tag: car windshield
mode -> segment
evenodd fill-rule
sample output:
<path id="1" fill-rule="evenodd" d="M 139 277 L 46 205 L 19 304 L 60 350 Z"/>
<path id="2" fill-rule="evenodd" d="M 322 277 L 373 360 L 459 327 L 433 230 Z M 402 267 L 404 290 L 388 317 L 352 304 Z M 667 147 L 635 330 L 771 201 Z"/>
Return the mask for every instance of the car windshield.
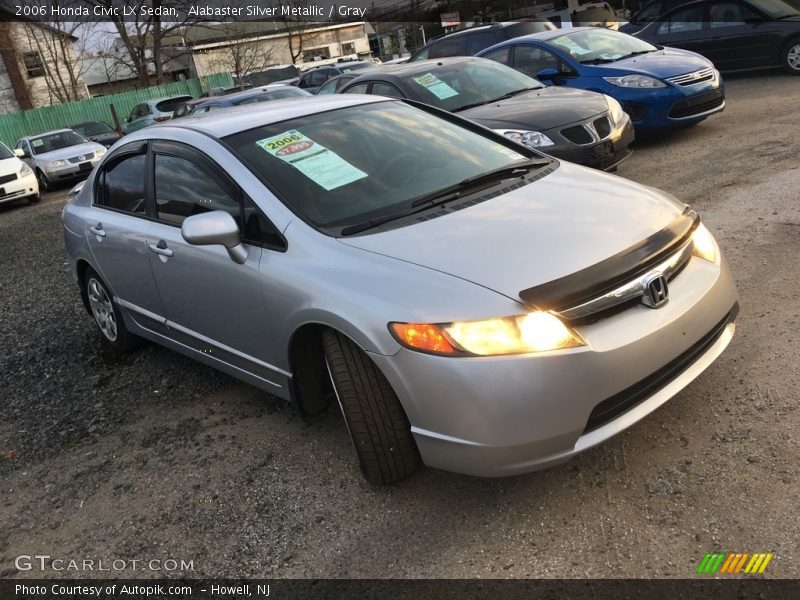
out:
<path id="1" fill-rule="evenodd" d="M 103 122 L 87 122 L 71 126 L 70 128 L 84 136 L 102 135 L 108 133 L 114 133 L 114 130 L 110 126 Z"/>
<path id="2" fill-rule="evenodd" d="M 495 62 L 484 59 L 476 59 L 440 66 L 431 64 L 429 69 L 416 71 L 401 78 L 414 91 L 418 99 L 426 103 L 448 111 L 456 111 L 483 104 L 525 91 L 544 87 L 542 83 L 515 70 Z"/>
<path id="3" fill-rule="evenodd" d="M 551 39 L 549 43 L 561 50 L 566 52 L 583 64 L 594 64 L 612 62 L 628 57 L 651 52 L 659 50 L 649 43 L 623 33 L 604 29 L 592 29 L 573 32 Z"/>
<path id="4" fill-rule="evenodd" d="M 30 142 L 33 154 L 42 154 L 85 143 L 89 141 L 80 134 L 70 130 L 45 135 L 31 139 Z"/>
<path id="5" fill-rule="evenodd" d="M 395 101 L 385 101 L 337 109 L 265 126 L 228 136 L 224 141 L 237 152 L 242 161 L 256 174 L 295 212 L 306 220 L 323 229 L 336 229 L 389 215 L 414 212 L 413 202 L 459 183 L 468 178 L 523 163 L 527 157 L 522 152 L 539 155 L 473 132 L 420 109 Z"/>
<path id="6" fill-rule="evenodd" d="M 15 155 L 9 148 L 4 145 L 5 144 L 0 143 L 0 160 L 4 160 L 6 159 L 13 158 Z"/>
<path id="7" fill-rule="evenodd" d="M 155 105 L 157 110 L 161 112 L 173 112 L 178 105 L 184 102 L 194 99 L 190 96 L 180 96 L 178 97 L 172 98 L 160 101 Z"/>

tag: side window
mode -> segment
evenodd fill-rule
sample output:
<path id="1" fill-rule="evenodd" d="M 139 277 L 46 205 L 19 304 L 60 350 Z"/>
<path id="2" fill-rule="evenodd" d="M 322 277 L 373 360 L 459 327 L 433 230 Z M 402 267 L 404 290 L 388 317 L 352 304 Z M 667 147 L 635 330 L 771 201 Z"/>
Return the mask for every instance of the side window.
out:
<path id="1" fill-rule="evenodd" d="M 350 94 L 366 94 L 369 83 L 361 83 L 353 86 L 344 91 L 343 93 Z"/>
<path id="2" fill-rule="evenodd" d="M 537 47 L 526 45 L 518 45 L 514 47 L 514 68 L 519 71 L 531 77 L 535 78 L 540 71 L 547 68 L 551 68 L 561 70 L 560 66 L 560 62 L 556 56 L 550 52 Z"/>
<path id="3" fill-rule="evenodd" d="M 318 70 L 311 73 L 309 86 L 313 87 L 320 86 L 328 80 L 330 71 L 328 70 Z"/>
<path id="4" fill-rule="evenodd" d="M 317 95 L 325 95 L 332 94 L 336 93 L 337 89 L 342 82 L 342 80 L 330 81 L 327 82 L 321 87 L 317 93 Z"/>
<path id="5" fill-rule="evenodd" d="M 466 51 L 468 55 L 473 55 L 490 46 L 494 45 L 497 41 L 494 31 L 482 31 L 467 35 L 467 44 Z"/>
<path id="6" fill-rule="evenodd" d="M 742 5 L 732 2 L 723 2 L 710 5 L 709 22 L 712 29 L 745 25 L 745 19 L 753 18 L 753 13 L 745 9 Z"/>
<path id="7" fill-rule="evenodd" d="M 487 58 L 508 66 L 509 62 L 509 47 L 505 48 L 499 49 L 483 55 L 483 58 Z"/>
<path id="8" fill-rule="evenodd" d="M 140 215 L 145 215 L 146 154 L 136 154 L 134 155 L 126 155 L 105 167 L 99 177 L 99 185 L 100 191 L 98 199 L 100 205 L 113 209 Z"/>
<path id="9" fill-rule="evenodd" d="M 263 214 L 253 202 L 250 198 L 245 197 L 243 204 L 243 211 L 242 240 L 246 242 L 261 244 L 276 249 L 285 249 L 286 244 L 283 238 L 277 229 Z"/>
<path id="10" fill-rule="evenodd" d="M 370 93 L 376 95 L 399 98 L 403 98 L 404 97 L 400 90 L 393 85 L 388 83 L 382 82 L 375 82 L 372 86 Z"/>
<path id="11" fill-rule="evenodd" d="M 443 39 L 433 44 L 427 57 L 431 59 L 453 56 L 462 56 L 466 54 L 466 36 L 462 35 L 448 39 Z"/>
<path id="12" fill-rule="evenodd" d="M 154 184 L 156 214 L 158 219 L 174 225 L 180 225 L 186 217 L 215 210 L 224 210 L 239 221 L 239 201 L 223 188 L 217 180 L 209 174 L 208 170 L 185 158 L 166 154 L 157 153 L 155 157 L 154 170 Z"/>
<path id="13" fill-rule="evenodd" d="M 663 35 L 699 31 L 703 30 L 703 12 L 704 4 L 673 12 L 669 19 L 660 24 L 657 33 Z"/>
<path id="14" fill-rule="evenodd" d="M 635 18 L 637 23 L 648 23 L 654 21 L 662 14 L 663 11 L 662 2 L 652 2 L 639 11 Z"/>

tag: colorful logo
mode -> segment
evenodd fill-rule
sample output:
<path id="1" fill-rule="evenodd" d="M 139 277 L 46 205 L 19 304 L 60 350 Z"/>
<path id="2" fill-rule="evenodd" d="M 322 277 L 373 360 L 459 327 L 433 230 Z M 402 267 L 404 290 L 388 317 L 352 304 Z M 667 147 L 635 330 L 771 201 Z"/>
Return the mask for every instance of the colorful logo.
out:
<path id="1" fill-rule="evenodd" d="M 706 554 L 695 572 L 701 574 L 762 574 L 773 557 L 772 553 L 714 553 L 710 554 Z"/>

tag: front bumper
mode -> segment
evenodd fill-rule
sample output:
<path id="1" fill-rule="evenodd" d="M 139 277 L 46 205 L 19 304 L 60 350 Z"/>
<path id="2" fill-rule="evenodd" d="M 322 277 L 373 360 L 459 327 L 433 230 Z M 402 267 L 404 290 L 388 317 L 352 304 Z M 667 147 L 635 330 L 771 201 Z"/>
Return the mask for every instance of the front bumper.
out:
<path id="1" fill-rule="evenodd" d="M 17 178 L 9 182 L 4 183 L 0 183 L 0 204 L 37 195 L 39 191 L 38 181 L 33 173 L 21 178 Z"/>
<path id="2" fill-rule="evenodd" d="M 656 310 L 639 305 L 577 330 L 588 343 L 586 347 L 534 355 L 464 358 L 437 357 L 401 349 L 395 356 L 372 356 L 389 380 L 405 408 L 423 460 L 429 466 L 477 476 L 509 476 L 555 465 L 617 434 L 655 410 L 692 381 L 720 355 L 733 337 L 737 293 L 725 260 L 716 265 L 694 257 L 670 284 L 670 302 Z"/>
<path id="3" fill-rule="evenodd" d="M 79 163 L 68 163 L 67 165 L 58 167 L 45 167 L 43 170 L 49 181 L 62 181 L 75 179 L 83 177 L 88 177 L 92 170 L 100 161 L 100 157 Z"/>
<path id="4" fill-rule="evenodd" d="M 631 121 L 626 119 L 625 123 L 620 127 L 614 128 L 608 136 L 599 139 L 592 133 L 595 139 L 585 144 L 578 145 L 567 139 L 563 134 L 564 130 L 579 127 L 584 124 L 572 124 L 543 132 L 556 142 L 556 145 L 550 148 L 545 148 L 541 150 L 560 159 L 602 170 L 612 170 L 631 155 L 632 151 L 629 147 L 633 142 L 635 135 Z"/>

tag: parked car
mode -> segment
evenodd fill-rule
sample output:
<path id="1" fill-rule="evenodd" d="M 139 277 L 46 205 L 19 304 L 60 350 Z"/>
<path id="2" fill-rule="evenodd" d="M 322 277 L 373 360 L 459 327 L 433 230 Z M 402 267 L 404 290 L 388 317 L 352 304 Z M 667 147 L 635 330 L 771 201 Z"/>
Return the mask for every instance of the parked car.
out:
<path id="1" fill-rule="evenodd" d="M 478 26 L 461 30 L 435 38 L 422 48 L 414 53 L 408 58 L 408 62 L 455 56 L 468 56 L 475 55 L 482 50 L 500 42 L 517 37 L 557 29 L 554 24 L 546 20 L 525 20 L 512 22 L 504 22 Z"/>
<path id="2" fill-rule="evenodd" d="M 321 86 L 316 93 L 319 95 L 334 94 L 344 87 L 347 83 L 360 76 L 364 73 L 371 72 L 371 70 L 365 70 L 361 71 L 355 71 L 337 76 L 330 79 Z"/>
<path id="3" fill-rule="evenodd" d="M 629 156 L 634 134 L 630 119 L 615 99 L 597 93 L 545 86 L 538 81 L 509 68 L 485 59 L 472 57 L 452 57 L 372 70 L 347 83 L 340 91 L 345 94 L 364 93 L 411 99 L 459 114 L 522 144 L 539 149 L 559 158 L 610 171 Z"/>
<path id="4" fill-rule="evenodd" d="M 630 34 L 632 34 L 641 29 L 649 23 L 657 20 L 661 15 L 678 6 L 684 5 L 694 0 L 653 0 L 646 4 L 632 15 L 628 21 L 619 27 L 619 31 Z"/>
<path id="5" fill-rule="evenodd" d="M 61 129 L 22 138 L 17 142 L 16 149 L 20 150 L 19 155 L 35 173 L 40 191 L 47 191 L 55 183 L 85 178 L 108 150 L 103 145 L 89 140 L 80 134 L 70 129 Z"/>
<path id="6" fill-rule="evenodd" d="M 559 463 L 617 434 L 654 411 L 711 365 L 732 339 L 738 305 L 732 275 L 712 236 L 692 209 L 655 189 L 545 156 L 464 119 L 428 106 L 372 97 L 335 95 L 238 109 L 183 124 L 182 120 L 137 132 L 110 152 L 63 212 L 65 243 L 83 299 L 106 347 L 121 352 L 142 336 L 295 403 L 302 413 L 320 412 L 333 397 L 341 407 L 364 474 L 372 483 L 391 483 L 411 475 L 420 464 L 484 477 L 512 475 Z"/>
<path id="7" fill-rule="evenodd" d="M 597 28 L 575 28 L 571 30 L 549 32 L 518 38 L 490 48 L 479 54 L 553 85 L 601 92 L 618 100 L 639 130 L 653 130 L 695 124 L 725 108 L 724 86 L 718 71 L 709 60 L 692 52 L 679 49 L 659 47 L 620 32 Z"/>
<path id="8" fill-rule="evenodd" d="M 328 80 L 341 74 L 368 68 L 376 67 L 375 63 L 371 61 L 350 61 L 341 63 L 322 66 L 310 69 L 302 73 L 296 86 L 313 94 Z"/>
<path id="9" fill-rule="evenodd" d="M 218 87 L 213 87 L 202 93 L 200 97 L 202 99 L 213 97 L 222 96 L 253 88 L 252 84 L 247 83 L 242 86 Z"/>
<path id="10" fill-rule="evenodd" d="M 39 202 L 40 196 L 38 183 L 32 168 L 20 160 L 21 151 L 13 152 L 0 142 L 0 204 L 11 202 L 21 199 L 27 199 L 30 204 Z"/>
<path id="11" fill-rule="evenodd" d="M 196 115 L 223 108 L 283 99 L 305 97 L 312 95 L 305 90 L 292 86 L 274 84 L 259 88 L 222 96 L 182 104 L 175 112 L 181 111 L 181 116 Z M 185 109 L 181 108 L 185 105 L 189 106 Z"/>
<path id="12" fill-rule="evenodd" d="M 666 45 L 696 52 L 706 57 L 721 71 L 731 71 L 756 68 L 781 66 L 789 74 L 800 75 L 800 6 L 781 0 L 703 0 L 675 8 L 642 27 L 635 35 L 641 39 L 657 45 Z"/>
<path id="13" fill-rule="evenodd" d="M 168 120 L 172 117 L 174 111 L 179 104 L 193 99 L 192 96 L 184 95 L 149 100 L 138 104 L 133 108 L 123 124 L 123 130 L 126 134 L 154 124 Z"/>
<path id="14" fill-rule="evenodd" d="M 176 106 L 171 118 L 176 119 L 190 115 L 194 107 L 206 101 L 209 97 L 202 97 L 202 96 L 196 99 L 192 99 L 182 102 Z"/>
<path id="15" fill-rule="evenodd" d="M 114 129 L 106 123 L 101 121 L 88 121 L 68 126 L 68 127 L 90 140 L 101 144 L 106 147 L 110 147 L 121 138 L 121 135 Z"/>
<path id="16" fill-rule="evenodd" d="M 585 26 L 602 27 L 619 30 L 619 20 L 610 4 L 602 1 L 582 3 L 572 7 L 559 8 L 538 13 L 537 18 L 548 20 L 561 29 Z"/>

